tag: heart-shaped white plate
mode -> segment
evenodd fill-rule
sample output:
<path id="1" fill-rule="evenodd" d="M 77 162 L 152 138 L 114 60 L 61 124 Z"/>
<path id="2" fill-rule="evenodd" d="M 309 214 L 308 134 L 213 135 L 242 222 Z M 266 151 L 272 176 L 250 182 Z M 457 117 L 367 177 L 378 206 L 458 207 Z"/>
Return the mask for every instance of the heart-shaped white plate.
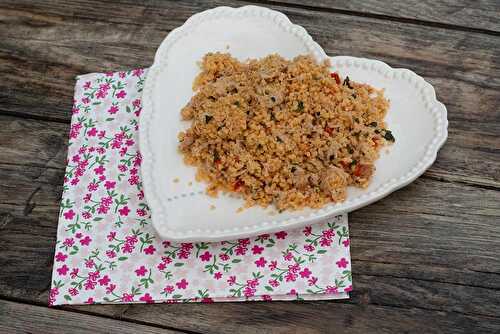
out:
<path id="1" fill-rule="evenodd" d="M 376 164 L 377 170 L 369 187 L 365 189 L 349 188 L 347 201 L 329 205 L 319 210 L 307 209 L 302 211 L 273 214 L 270 209 L 254 207 L 238 213 L 237 209 L 242 206 L 243 200 L 225 195 L 214 198 L 205 195 L 205 185 L 194 181 L 195 169 L 184 164 L 177 150 L 178 143 L 177 134 L 190 124 L 180 121 L 180 110 L 192 96 L 192 82 L 199 70 L 197 63 L 207 52 L 225 51 L 240 59 L 259 58 L 275 52 L 289 59 L 301 54 L 312 54 L 317 60 L 324 60 L 327 56 L 302 27 L 292 24 L 284 14 L 261 7 L 247 6 L 239 8 L 220 7 L 194 15 L 182 26 L 169 34 L 156 53 L 154 65 L 150 68 L 143 93 L 143 111 L 140 117 L 140 149 L 143 156 L 142 177 L 146 198 L 152 211 L 153 225 L 161 237 L 175 241 L 214 241 L 236 239 L 286 229 L 297 228 L 320 221 L 327 217 L 351 211 L 369 204 L 410 183 L 425 171 L 435 160 L 437 152 L 447 138 L 447 115 L 445 106 L 437 101 L 433 87 L 416 74 L 406 69 L 393 69 L 381 61 L 349 57 L 331 57 L 332 70 L 359 82 L 367 83 L 378 88 L 385 88 L 385 93 L 390 102 L 390 108 L 386 120 L 396 139 L 395 144 L 383 152 Z"/>

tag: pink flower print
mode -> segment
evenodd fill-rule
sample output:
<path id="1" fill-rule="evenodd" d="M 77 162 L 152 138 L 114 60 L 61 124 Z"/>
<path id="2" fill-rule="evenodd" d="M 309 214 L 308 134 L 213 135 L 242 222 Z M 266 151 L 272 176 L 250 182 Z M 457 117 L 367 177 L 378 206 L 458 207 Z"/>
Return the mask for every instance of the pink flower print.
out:
<path id="1" fill-rule="evenodd" d="M 312 277 L 308 279 L 308 285 L 311 286 L 315 285 L 317 283 L 318 279 L 317 277 L 311 276 Z"/>
<path id="2" fill-rule="evenodd" d="M 83 199 L 85 203 L 88 203 L 91 199 L 91 193 L 87 193 L 84 197 Z"/>
<path id="3" fill-rule="evenodd" d="M 123 78 L 121 79 L 125 78 L 126 74 L 126 72 L 122 72 L 124 71 L 120 72 L 118 73 L 120 74 L 118 74 L 120 78 Z"/>
<path id="4" fill-rule="evenodd" d="M 86 152 L 87 148 L 85 147 L 80 147 L 78 151 L 79 154 L 84 154 Z"/>
<path id="5" fill-rule="evenodd" d="M 304 249 L 308 252 L 312 252 L 316 249 L 315 248 L 313 245 L 309 244 L 310 245 L 304 245 Z"/>
<path id="6" fill-rule="evenodd" d="M 99 147 L 96 149 L 97 153 L 102 154 L 104 154 L 106 151 L 104 147 Z"/>
<path id="7" fill-rule="evenodd" d="M 125 98 L 126 94 L 125 90 L 120 90 L 122 91 L 119 91 L 116 95 L 117 98 Z"/>
<path id="8" fill-rule="evenodd" d="M 255 295 L 256 289 L 252 288 L 247 286 L 248 287 L 245 287 L 243 292 L 246 298 L 247 297 L 251 297 Z"/>
<path id="9" fill-rule="evenodd" d="M 113 258 L 117 256 L 116 255 L 115 251 L 111 250 L 107 250 L 106 252 L 106 256 L 109 258 Z"/>
<path id="10" fill-rule="evenodd" d="M 87 186 L 88 191 L 92 192 L 97 190 L 98 188 L 98 184 L 94 182 L 91 182 L 88 186 L 88 188 Z"/>
<path id="11" fill-rule="evenodd" d="M 87 259 L 89 260 L 85 260 L 85 266 L 88 268 L 93 268 L 95 263 L 94 262 L 92 259 Z"/>
<path id="12" fill-rule="evenodd" d="M 251 249 L 253 254 L 256 255 L 261 254 L 264 249 L 264 247 L 261 247 L 257 245 L 253 245 L 255 246 Z"/>
<path id="13" fill-rule="evenodd" d="M 95 127 L 90 130 L 86 132 L 88 133 L 86 134 L 90 137 L 93 137 L 97 135 L 97 130 Z"/>
<path id="14" fill-rule="evenodd" d="M 110 89 L 110 84 L 108 83 L 102 83 L 104 84 L 100 84 L 99 88 L 100 90 L 104 90 L 106 91 Z"/>
<path id="15" fill-rule="evenodd" d="M 73 186 L 78 184 L 80 180 L 78 177 L 76 177 L 72 179 L 70 183 L 72 186 L 73 184 Z"/>
<path id="16" fill-rule="evenodd" d="M 238 255 L 245 255 L 247 250 L 247 248 L 246 247 L 238 246 L 235 249 L 235 254 Z"/>
<path id="17" fill-rule="evenodd" d="M 152 303 L 154 302 L 153 299 L 149 293 L 144 294 L 141 298 L 140 296 L 139 300 L 147 303 Z"/>
<path id="18" fill-rule="evenodd" d="M 269 265 L 268 266 L 271 271 L 275 270 L 277 267 L 277 261 L 271 261 Z"/>
<path id="19" fill-rule="evenodd" d="M 137 175 L 131 175 L 131 176 L 128 180 L 129 184 L 131 185 L 135 185 L 139 183 L 139 176 Z"/>
<path id="20" fill-rule="evenodd" d="M 94 299 L 91 297 L 90 297 L 83 303 L 88 304 L 94 304 Z"/>
<path id="21" fill-rule="evenodd" d="M 87 90 L 91 87 L 91 81 L 87 81 L 83 86 L 84 89 Z"/>
<path id="22" fill-rule="evenodd" d="M 68 289 L 68 291 L 71 296 L 75 296 L 79 294 L 79 291 L 75 288 L 72 288 Z"/>
<path id="23" fill-rule="evenodd" d="M 144 198 L 144 192 L 142 189 L 137 195 L 137 196 L 139 200 L 143 200 Z"/>
<path id="24" fill-rule="evenodd" d="M 97 212 L 100 214 L 105 214 L 109 211 L 109 207 L 101 205 L 101 206 L 98 207 Z"/>
<path id="25" fill-rule="evenodd" d="M 107 111 L 108 113 L 114 115 L 112 114 L 116 114 L 119 110 L 118 106 L 114 105 L 112 105 Z"/>
<path id="26" fill-rule="evenodd" d="M 189 283 L 183 278 L 182 280 L 176 283 L 177 288 L 180 289 L 186 289 Z"/>
<path id="27" fill-rule="evenodd" d="M 68 220 L 72 220 L 76 214 L 75 213 L 71 208 L 70 210 L 66 212 L 63 214 L 64 218 Z"/>
<path id="28" fill-rule="evenodd" d="M 238 241 L 239 245 L 243 247 L 247 247 L 250 243 L 250 240 L 247 238 L 243 239 L 239 239 Z"/>
<path id="29" fill-rule="evenodd" d="M 125 239 L 127 243 L 133 244 L 137 243 L 138 240 L 136 235 L 129 235 L 131 236 L 126 236 Z"/>
<path id="30" fill-rule="evenodd" d="M 263 301 L 272 301 L 272 297 L 269 295 L 262 295 L 261 297 Z"/>
<path id="31" fill-rule="evenodd" d="M 298 293 L 295 289 L 291 289 L 287 294 L 288 295 L 297 295 Z"/>
<path id="32" fill-rule="evenodd" d="M 111 231 L 107 236 L 108 241 L 113 241 L 116 236 L 116 232 L 115 231 Z"/>
<path id="33" fill-rule="evenodd" d="M 106 176 L 105 175 L 101 175 L 100 174 L 99 179 L 101 182 L 105 180 L 106 178 Z"/>
<path id="34" fill-rule="evenodd" d="M 164 247 L 165 248 L 169 247 L 171 244 L 171 242 L 166 240 L 162 242 L 162 244 Z"/>
<path id="35" fill-rule="evenodd" d="M 102 197 L 101 200 L 100 204 L 104 206 L 110 206 L 113 202 L 113 200 L 111 196 L 105 196 L 107 197 Z"/>
<path id="36" fill-rule="evenodd" d="M 98 271 L 94 272 L 89 272 L 88 275 L 88 279 L 93 281 L 97 280 L 100 276 L 100 272 Z"/>
<path id="37" fill-rule="evenodd" d="M 95 174 L 98 175 L 103 174 L 105 171 L 105 167 L 103 165 L 99 165 L 98 167 L 94 169 Z"/>
<path id="38" fill-rule="evenodd" d="M 76 138 L 78 135 L 78 131 L 70 131 L 70 138 Z M 78 107 L 74 106 L 72 109 L 72 114 L 78 114 L 80 110 L 79 109 Z"/>
<path id="39" fill-rule="evenodd" d="M 104 187 L 108 190 L 114 189 L 116 184 L 116 182 L 114 181 L 108 181 L 110 180 L 106 181 Z"/>
<path id="40" fill-rule="evenodd" d="M 86 104 L 90 103 L 90 99 L 87 97 L 83 97 L 81 101 L 85 104 Z"/>
<path id="41" fill-rule="evenodd" d="M 109 284 L 106 288 L 106 294 L 110 294 L 113 293 L 114 289 L 115 291 L 116 285 L 114 284 Z"/>
<path id="42" fill-rule="evenodd" d="M 74 244 L 74 239 L 72 238 L 66 238 L 63 243 L 64 246 L 68 247 L 72 247 Z"/>
<path id="43" fill-rule="evenodd" d="M 267 262 L 264 258 L 265 257 L 260 257 L 259 259 L 254 262 L 255 263 L 257 267 L 261 267 L 264 268 Z"/>
<path id="44" fill-rule="evenodd" d="M 334 294 L 338 293 L 338 289 L 337 287 L 327 286 L 325 290 L 326 293 L 329 294 Z"/>
<path id="45" fill-rule="evenodd" d="M 275 279 L 270 279 L 268 282 L 270 286 L 274 287 L 278 287 L 280 283 Z"/>
<path id="46" fill-rule="evenodd" d="M 174 290 L 174 286 L 170 285 L 168 285 L 162 290 L 167 294 L 169 294 L 173 292 Z"/>
<path id="47" fill-rule="evenodd" d="M 201 303 L 212 303 L 214 302 L 212 298 L 208 297 L 204 297 L 201 299 Z"/>
<path id="48" fill-rule="evenodd" d="M 97 284 L 96 281 L 94 281 L 89 279 L 87 280 L 86 280 L 84 284 L 85 290 L 94 290 Z"/>
<path id="49" fill-rule="evenodd" d="M 56 262 L 64 262 L 68 256 L 62 253 L 63 252 L 58 252 L 55 256 Z"/>
<path id="50" fill-rule="evenodd" d="M 137 167 L 141 165 L 142 161 L 142 154 L 141 156 L 140 152 L 137 152 L 133 162 L 134 166 Z"/>
<path id="51" fill-rule="evenodd" d="M 333 230 L 331 229 L 329 229 L 322 232 L 323 237 L 330 239 L 332 239 L 333 238 L 335 234 Z"/>
<path id="52" fill-rule="evenodd" d="M 166 264 L 162 262 L 157 265 L 157 269 L 161 271 L 165 269 L 166 268 Z"/>
<path id="53" fill-rule="evenodd" d="M 205 262 L 210 261 L 210 260 L 212 256 L 212 254 L 208 251 L 204 252 L 201 256 L 200 254 L 200 259 Z"/>
<path id="54" fill-rule="evenodd" d="M 80 161 L 80 157 L 77 153 L 77 155 L 73 155 L 72 160 L 72 162 L 77 163 Z"/>
<path id="55" fill-rule="evenodd" d="M 118 167 L 119 171 L 124 172 L 128 170 L 126 169 L 128 169 L 126 165 L 122 164 L 120 165 L 118 165 Z"/>
<path id="56" fill-rule="evenodd" d="M 306 226 L 302 232 L 303 232 L 305 236 L 307 236 L 311 235 L 312 231 L 312 227 L 310 226 Z"/>
<path id="57" fill-rule="evenodd" d="M 172 261 L 173 260 L 169 257 L 163 256 L 161 258 L 163 263 L 168 264 L 170 264 Z"/>
<path id="58" fill-rule="evenodd" d="M 340 268 L 346 268 L 349 262 L 344 258 L 341 258 L 340 260 L 336 262 L 337 266 Z"/>
<path id="59" fill-rule="evenodd" d="M 62 267 L 56 269 L 59 275 L 64 276 L 66 275 L 69 269 L 66 265 L 65 263 Z"/>
<path id="60" fill-rule="evenodd" d="M 144 70 L 142 69 L 136 69 L 132 71 L 132 75 L 138 77 L 140 77 L 144 72 Z"/>
<path id="61" fill-rule="evenodd" d="M 287 252 L 283 257 L 285 261 L 289 261 L 293 260 L 293 254 L 291 252 Z"/>
<path id="62" fill-rule="evenodd" d="M 85 169 L 83 168 L 78 167 L 75 171 L 75 175 L 76 177 L 80 177 L 84 175 Z"/>
<path id="63" fill-rule="evenodd" d="M 81 232 L 79 232 L 75 234 L 75 238 L 79 239 L 83 236 Z"/>
<path id="64" fill-rule="evenodd" d="M 230 286 L 234 285 L 236 282 L 236 276 L 230 276 L 227 280 L 227 282 L 229 285 Z"/>
<path id="65" fill-rule="evenodd" d="M 99 131 L 98 135 L 97 135 L 99 139 L 100 139 L 104 138 L 106 131 L 104 130 L 100 130 L 102 131 Z"/>
<path id="66" fill-rule="evenodd" d="M 105 75 L 108 77 L 112 77 L 113 76 L 113 72 L 111 71 L 107 71 L 109 72 L 105 72 Z"/>
<path id="67" fill-rule="evenodd" d="M 259 235 L 257 238 L 257 240 L 261 241 L 265 241 L 265 240 L 269 239 L 270 235 L 268 234 L 261 234 L 263 235 Z"/>
<path id="68" fill-rule="evenodd" d="M 143 217 L 144 215 L 145 217 L 147 213 L 145 209 L 137 209 L 136 211 L 137 215 Z"/>
<path id="69" fill-rule="evenodd" d="M 342 244 L 346 247 L 348 247 L 350 245 L 350 241 L 351 240 L 347 239 L 343 241 L 342 240 Z"/>
<path id="70" fill-rule="evenodd" d="M 144 267 L 146 266 L 143 266 L 139 267 L 139 268 L 135 270 L 136 275 L 139 276 L 145 276 L 145 274 L 149 271 Z"/>
<path id="71" fill-rule="evenodd" d="M 80 240 L 80 244 L 83 246 L 88 246 L 92 240 L 89 236 L 84 236 L 86 237 Z"/>
<path id="72" fill-rule="evenodd" d="M 297 264 L 291 265 L 289 265 L 288 268 L 290 272 L 295 273 L 299 272 L 300 270 L 300 265 L 296 263 Z"/>
<path id="73" fill-rule="evenodd" d="M 132 302 L 134 297 L 132 294 L 124 293 L 123 293 L 121 298 L 122 302 Z"/>
<path id="74" fill-rule="evenodd" d="M 71 272 L 70 271 L 70 276 L 73 280 L 74 279 L 77 277 L 79 270 L 78 268 L 73 268 Z"/>
<path id="75" fill-rule="evenodd" d="M 305 268 L 301 271 L 299 273 L 302 279 L 303 278 L 309 278 L 312 273 L 307 267 Z"/>
<path id="76" fill-rule="evenodd" d="M 101 98 L 105 98 L 107 95 L 107 90 L 98 90 L 96 94 L 96 98 L 101 99 Z"/>
<path id="77" fill-rule="evenodd" d="M 330 239 L 322 237 L 320 240 L 320 245 L 323 247 L 327 247 L 331 245 L 332 241 L 332 239 Z"/>
<path id="78" fill-rule="evenodd" d="M 93 147 L 89 147 L 89 152 L 91 152 L 91 153 L 95 151 L 95 148 Z"/>
<path id="79" fill-rule="evenodd" d="M 344 292 L 348 293 L 346 292 L 351 292 L 353 289 L 352 285 L 350 285 L 344 289 Z"/>
<path id="80" fill-rule="evenodd" d="M 139 108 L 141 105 L 141 100 L 139 99 L 135 99 L 132 103 L 133 107 L 135 108 Z"/>
<path id="81" fill-rule="evenodd" d="M 217 272 L 214 274 L 214 278 L 218 280 L 222 278 L 222 274 L 221 272 Z"/>
<path id="82" fill-rule="evenodd" d="M 130 168 L 130 174 L 132 175 L 136 175 L 138 171 L 136 168 L 132 168 L 131 170 Z"/>
<path id="83" fill-rule="evenodd" d="M 226 261 L 230 259 L 229 255 L 225 254 L 226 253 L 221 253 L 220 255 L 219 253 L 219 257 L 222 261 Z"/>
<path id="84" fill-rule="evenodd" d="M 292 282 L 296 281 L 297 277 L 297 275 L 291 272 L 288 272 L 285 276 L 286 283 L 287 282 Z"/>
<path id="85" fill-rule="evenodd" d="M 82 217 L 85 219 L 89 219 L 93 216 L 92 215 L 89 211 L 86 211 L 82 213 Z"/>
<path id="86" fill-rule="evenodd" d="M 119 214 L 122 216 L 128 216 L 129 212 L 130 214 L 130 208 L 129 210 L 128 206 L 124 206 L 124 207 L 118 210 Z"/>
<path id="87" fill-rule="evenodd" d="M 279 239 L 285 239 L 287 235 L 287 232 L 283 231 L 275 233 L 276 238 Z"/>
<path id="88" fill-rule="evenodd" d="M 258 286 L 259 285 L 259 281 L 255 278 L 251 280 L 247 280 L 247 286 L 252 287 L 250 288 L 254 288 Z"/>
<path id="89" fill-rule="evenodd" d="M 121 156 L 125 156 L 125 155 L 127 152 L 128 148 L 126 147 L 122 147 L 119 152 L 120 157 Z"/>
<path id="90" fill-rule="evenodd" d="M 126 140 L 125 144 L 128 146 L 131 146 L 135 144 L 135 141 L 131 139 L 127 139 L 129 140 Z"/>
<path id="91" fill-rule="evenodd" d="M 153 245 L 151 245 L 149 246 L 144 249 L 144 253 L 148 255 L 153 255 L 155 253 L 156 249 Z"/>

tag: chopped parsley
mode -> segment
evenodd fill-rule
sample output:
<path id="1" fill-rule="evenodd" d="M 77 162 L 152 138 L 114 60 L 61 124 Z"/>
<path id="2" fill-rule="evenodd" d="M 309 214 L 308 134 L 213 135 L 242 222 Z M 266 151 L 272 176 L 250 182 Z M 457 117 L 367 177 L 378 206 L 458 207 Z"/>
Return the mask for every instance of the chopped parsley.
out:
<path id="1" fill-rule="evenodd" d="M 304 109 L 304 105 L 303 101 L 299 101 L 298 104 L 298 106 L 297 111 L 302 112 Z"/>
<path id="2" fill-rule="evenodd" d="M 385 130 L 384 136 L 383 137 L 388 141 L 395 142 L 395 139 L 390 130 Z"/>

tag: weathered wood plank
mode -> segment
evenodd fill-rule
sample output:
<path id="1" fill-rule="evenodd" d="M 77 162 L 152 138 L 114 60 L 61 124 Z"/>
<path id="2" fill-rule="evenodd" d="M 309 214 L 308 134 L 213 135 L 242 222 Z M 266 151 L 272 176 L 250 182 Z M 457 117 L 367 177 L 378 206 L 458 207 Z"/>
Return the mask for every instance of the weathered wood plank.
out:
<path id="1" fill-rule="evenodd" d="M 80 73 L 150 66 L 155 50 L 168 31 L 182 24 L 193 13 L 219 5 L 232 4 L 232 2 L 211 0 L 202 2 L 158 2 L 153 5 L 130 3 L 126 5 L 112 3 L 103 4 L 73 1 L 69 4 L 62 2 L 56 4 L 43 2 L 24 4 L 16 2 L 10 4 L 5 2 L 0 6 L 0 34 L 0 69 L 6 78 L 0 84 L 1 112 L 19 115 L 28 115 L 68 121 L 75 75 Z M 277 9 L 282 10 L 295 22 L 303 25 L 330 55 L 346 54 L 380 59 L 396 67 L 408 67 L 423 75 L 436 85 L 438 95 L 450 108 L 450 119 L 475 121 L 498 120 L 500 112 L 495 106 L 500 102 L 497 92 L 500 84 L 500 52 L 500 39 L 495 36 L 381 20 L 369 17 L 354 17 L 350 15 L 309 11 L 296 8 L 272 6 Z M 23 68 L 22 74 L 18 69 Z"/>
<path id="2" fill-rule="evenodd" d="M 90 315 L 67 311 L 51 309 L 44 307 L 29 305 L 10 301 L 0 300 L 0 332 L 5 334 L 14 333 L 37 333 L 41 334 L 45 333 L 49 334 L 66 333 L 120 333 L 179 333 L 181 332 L 137 324 L 135 323 L 119 321 Z"/>
<path id="3" fill-rule="evenodd" d="M 470 1 L 462 0 L 443 0 L 439 1 L 425 0 L 388 1 L 384 0 L 322 0 L 311 2 L 311 3 L 298 0 L 269 0 L 262 3 L 271 3 L 297 5 L 309 9 L 326 10 L 330 10 L 342 12 L 348 12 L 354 15 L 379 15 L 388 18 L 415 20 L 424 24 L 430 22 L 442 25 L 448 25 L 465 28 L 482 29 L 493 32 L 500 32 L 500 22 L 498 18 L 500 15 L 500 2 L 493 0 Z"/>
<path id="4" fill-rule="evenodd" d="M 350 214 L 350 220 L 356 289 L 354 300 L 361 298 L 355 296 L 368 295 L 373 304 L 403 307 L 416 307 L 488 316 L 500 315 L 500 282 L 497 277 L 500 273 L 500 242 L 496 236 L 500 233 L 498 224 L 500 192 L 457 184 L 421 179 L 408 187 L 393 194 L 387 199 Z M 8 165 L 0 165 L 1 192 L 0 205 L 1 228 L 0 241 L 0 260 L 3 269 L 0 273 L 0 291 L 4 296 L 22 298 L 44 302 L 50 280 L 51 264 L 56 233 L 60 184 L 52 181 L 61 176 L 62 170 L 48 169 L 43 173 L 39 173 L 40 167 L 23 167 Z"/>

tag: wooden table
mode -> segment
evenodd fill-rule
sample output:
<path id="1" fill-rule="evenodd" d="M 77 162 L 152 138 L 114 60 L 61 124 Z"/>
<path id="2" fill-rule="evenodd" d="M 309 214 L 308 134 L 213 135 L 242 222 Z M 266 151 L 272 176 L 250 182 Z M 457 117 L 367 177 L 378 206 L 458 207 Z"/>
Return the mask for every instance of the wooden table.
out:
<path id="1" fill-rule="evenodd" d="M 403 3 L 379 0 L 324 0 L 312 2 L 293 0 L 262 0 L 258 3 L 284 12 L 294 22 L 304 26 L 330 55 L 348 55 L 379 59 L 393 66 L 411 68 L 435 86 L 439 98 L 449 108 L 449 138 L 432 167 L 414 183 L 378 202 L 349 215 L 352 244 L 352 265 L 354 288 L 351 299 L 346 301 L 192 304 L 120 305 L 47 308 L 58 213 L 67 148 L 67 139 L 75 76 L 83 73 L 146 67 L 151 64 L 156 48 L 169 31 L 180 25 L 194 13 L 220 5 L 241 6 L 249 3 L 242 1 L 144 1 L 127 0 L 105 3 L 94 1 L 34 1 L 2 0 L 0 7 L 0 332 L 67 333 L 93 332 L 156 333 L 305 333 L 328 332 L 342 333 L 401 332 L 435 333 L 440 332 L 500 332 L 500 3 L 496 0 L 467 1 L 463 0 L 408 0 Z"/>

